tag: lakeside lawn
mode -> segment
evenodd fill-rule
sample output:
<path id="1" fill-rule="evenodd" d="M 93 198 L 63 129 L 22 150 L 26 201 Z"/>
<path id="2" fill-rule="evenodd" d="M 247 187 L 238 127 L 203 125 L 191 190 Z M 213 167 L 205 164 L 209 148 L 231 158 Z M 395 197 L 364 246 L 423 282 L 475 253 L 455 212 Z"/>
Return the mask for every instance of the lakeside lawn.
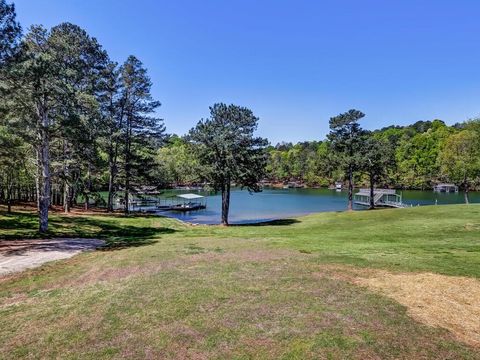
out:
<path id="1" fill-rule="evenodd" d="M 47 264 L 39 268 L 0 279 L 0 358 L 195 358 L 270 358 L 274 359 L 335 358 L 425 358 L 478 359 L 480 354 L 474 333 L 463 336 L 455 327 L 442 326 L 441 319 L 429 320 L 428 314 L 413 310 L 392 292 L 383 292 L 368 284 L 378 284 L 383 279 L 411 279 L 415 283 L 425 273 L 440 284 L 453 280 L 471 281 L 474 290 L 480 276 L 480 206 L 451 205 L 392 210 L 384 210 L 344 213 L 324 213 L 251 226 L 191 226 L 172 219 L 146 216 L 52 215 L 50 236 L 104 238 L 109 245 L 108 250 L 85 253 L 68 260 Z M 32 213 L 18 212 L 12 215 L 0 212 L 0 239 L 36 238 L 36 218 Z M 432 285 L 429 279 L 424 289 Z"/>

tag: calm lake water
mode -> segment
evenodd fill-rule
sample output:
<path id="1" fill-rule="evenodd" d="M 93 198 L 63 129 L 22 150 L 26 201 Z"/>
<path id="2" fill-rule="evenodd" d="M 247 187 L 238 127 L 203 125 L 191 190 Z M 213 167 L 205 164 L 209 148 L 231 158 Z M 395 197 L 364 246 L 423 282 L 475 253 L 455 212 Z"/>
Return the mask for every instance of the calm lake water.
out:
<path id="1" fill-rule="evenodd" d="M 236 190 L 232 191 L 231 196 L 230 214 L 229 219 L 231 223 L 238 223 L 258 222 L 303 215 L 316 212 L 337 211 L 346 211 L 347 195 L 346 191 L 339 192 L 327 189 L 265 189 L 261 192 L 252 194 L 247 191 Z M 208 224 L 219 224 L 221 214 L 221 194 L 209 194 L 207 198 L 207 209 L 185 213 L 167 212 L 161 212 L 160 214 L 176 218 L 193 223 Z M 462 192 L 456 193 L 436 193 L 432 191 L 399 191 L 403 196 L 403 202 L 415 206 L 419 205 L 450 204 L 464 203 L 464 196 Z M 480 202 L 480 192 L 470 192 L 470 202 Z"/>

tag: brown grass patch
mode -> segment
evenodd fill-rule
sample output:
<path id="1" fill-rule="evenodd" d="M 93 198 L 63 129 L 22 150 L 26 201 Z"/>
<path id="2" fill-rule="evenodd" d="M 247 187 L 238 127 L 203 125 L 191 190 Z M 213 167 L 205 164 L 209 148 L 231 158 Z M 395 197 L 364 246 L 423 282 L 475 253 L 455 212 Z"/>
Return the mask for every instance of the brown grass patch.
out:
<path id="1" fill-rule="evenodd" d="M 480 280 L 472 278 L 442 275 L 431 273 L 395 273 L 379 270 L 369 269 L 361 270 L 350 267 L 336 266 L 328 266 L 326 276 L 348 281 L 368 288 L 392 298 L 401 304 L 407 307 L 408 314 L 418 321 L 434 327 L 439 327 L 449 330 L 459 341 L 478 347 L 480 346 Z"/>

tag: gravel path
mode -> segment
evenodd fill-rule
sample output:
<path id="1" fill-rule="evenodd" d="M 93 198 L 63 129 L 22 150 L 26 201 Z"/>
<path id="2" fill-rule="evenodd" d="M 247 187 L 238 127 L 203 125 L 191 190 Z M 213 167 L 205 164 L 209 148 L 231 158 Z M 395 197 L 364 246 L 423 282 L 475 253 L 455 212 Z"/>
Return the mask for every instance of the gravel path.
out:
<path id="1" fill-rule="evenodd" d="M 104 241 L 96 239 L 62 238 L 57 238 L 53 239 L 25 240 L 16 240 L 12 241 L 6 240 L 0 240 L 0 276 L 10 273 L 25 270 L 25 269 L 37 267 L 47 262 L 57 260 L 69 258 L 83 251 L 93 250 L 104 245 Z"/>

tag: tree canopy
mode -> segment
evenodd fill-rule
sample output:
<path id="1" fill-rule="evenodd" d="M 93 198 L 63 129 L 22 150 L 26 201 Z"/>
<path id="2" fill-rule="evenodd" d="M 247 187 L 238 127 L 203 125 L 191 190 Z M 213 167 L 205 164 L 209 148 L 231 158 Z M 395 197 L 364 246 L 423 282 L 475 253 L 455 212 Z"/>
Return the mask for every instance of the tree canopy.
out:
<path id="1" fill-rule="evenodd" d="M 462 184 L 465 192 L 465 202 L 468 203 L 468 191 L 470 187 L 470 183 L 480 175 L 480 134 L 470 130 L 463 130 L 458 133 L 451 136 L 447 139 L 439 159 L 442 172 L 450 179 L 457 183 Z"/>

